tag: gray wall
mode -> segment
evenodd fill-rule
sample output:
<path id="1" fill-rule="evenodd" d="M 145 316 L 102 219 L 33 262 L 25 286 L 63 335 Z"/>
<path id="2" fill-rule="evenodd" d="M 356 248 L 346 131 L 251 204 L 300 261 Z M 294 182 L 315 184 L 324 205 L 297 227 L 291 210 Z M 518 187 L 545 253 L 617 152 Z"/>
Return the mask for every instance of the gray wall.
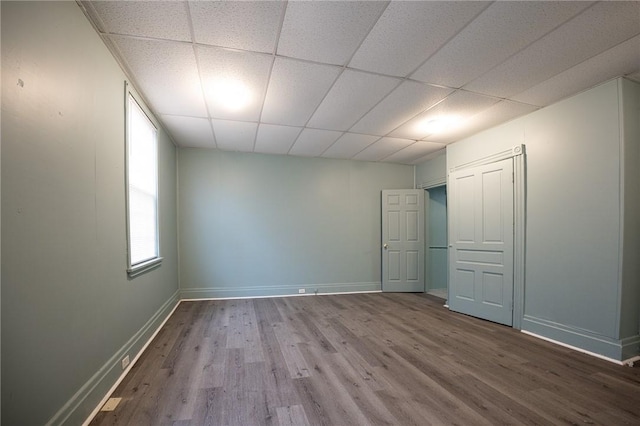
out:
<path id="1" fill-rule="evenodd" d="M 446 190 L 446 186 L 439 186 L 428 190 L 427 195 L 429 199 L 428 218 L 429 236 L 428 245 L 428 258 L 427 289 L 434 289 L 447 288 L 448 261 L 447 252 L 448 252 L 447 223 Z"/>
<path id="2" fill-rule="evenodd" d="M 620 338 L 626 338 L 638 335 L 640 315 L 640 166 L 640 85 L 627 80 L 621 79 L 618 85 L 623 116 L 622 124 L 624 159 L 621 177 L 623 182 L 624 193 L 623 226 L 620 233 L 623 240 L 623 249 L 622 290 L 620 294 L 620 301 L 622 308 L 622 315 L 620 321 Z"/>
<path id="3" fill-rule="evenodd" d="M 413 166 L 226 152 L 196 149 L 181 149 L 179 153 L 179 222 L 182 296 L 186 298 L 248 296 L 297 293 L 299 288 L 321 292 L 380 290 L 380 241 L 381 235 L 380 190 L 385 189 L 409 189 L 413 187 Z"/>
<path id="4" fill-rule="evenodd" d="M 415 174 L 415 184 L 416 188 L 427 187 L 444 184 L 446 180 L 447 173 L 446 172 L 446 152 L 443 152 L 442 155 L 437 156 L 418 165 L 416 165 Z"/>
<path id="5" fill-rule="evenodd" d="M 75 2 L 2 2 L 2 179 L 2 422 L 7 425 L 37 425 L 49 421 L 79 424 L 87 417 L 121 372 L 119 361 L 126 354 L 133 356 L 177 301 L 177 266 L 175 148 L 164 132 L 159 133 L 161 250 L 165 259 L 161 267 L 132 280 L 128 279 L 125 225 L 124 158 L 124 75 Z"/>
<path id="6" fill-rule="evenodd" d="M 622 315 L 620 303 L 621 193 L 620 189 L 621 145 L 619 80 L 614 80 L 551 106 L 447 147 L 447 167 L 451 168 L 521 144 L 526 144 L 526 233 L 525 318 L 523 329 L 614 358 L 620 358 L 623 344 L 620 340 L 619 321 Z M 638 280 L 631 285 L 637 289 Z M 637 336 L 638 329 L 630 330 Z"/>

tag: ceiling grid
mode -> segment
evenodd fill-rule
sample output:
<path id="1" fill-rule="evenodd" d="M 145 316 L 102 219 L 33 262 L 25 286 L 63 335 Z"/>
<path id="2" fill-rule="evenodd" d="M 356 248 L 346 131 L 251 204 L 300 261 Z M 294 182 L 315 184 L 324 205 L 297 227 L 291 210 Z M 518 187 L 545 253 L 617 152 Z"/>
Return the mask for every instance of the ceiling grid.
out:
<path id="1" fill-rule="evenodd" d="M 313 2 L 295 1 L 164 1 L 158 2 L 80 1 L 83 10 L 150 107 L 179 146 L 278 154 L 415 164 L 438 154 L 447 144 L 531 112 L 620 75 L 640 80 L 640 2 L 534 1 L 469 2 L 339 1 Z"/>

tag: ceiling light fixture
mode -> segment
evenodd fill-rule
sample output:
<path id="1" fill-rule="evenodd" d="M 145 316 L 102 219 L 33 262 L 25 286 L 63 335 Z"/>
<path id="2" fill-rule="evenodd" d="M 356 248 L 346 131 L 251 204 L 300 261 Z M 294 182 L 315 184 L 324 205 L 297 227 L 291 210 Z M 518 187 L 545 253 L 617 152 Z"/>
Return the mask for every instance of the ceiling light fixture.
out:
<path id="1" fill-rule="evenodd" d="M 211 94 L 217 105 L 229 111 L 238 111 L 249 105 L 252 99 L 252 95 L 251 92 L 245 84 L 237 80 L 232 79 L 216 80 L 212 85 Z"/>
<path id="2" fill-rule="evenodd" d="M 458 126 L 461 122 L 461 117 L 453 115 L 449 115 L 445 116 L 432 117 L 425 119 L 420 125 L 420 129 L 425 132 L 429 134 L 435 134 L 442 133 Z"/>

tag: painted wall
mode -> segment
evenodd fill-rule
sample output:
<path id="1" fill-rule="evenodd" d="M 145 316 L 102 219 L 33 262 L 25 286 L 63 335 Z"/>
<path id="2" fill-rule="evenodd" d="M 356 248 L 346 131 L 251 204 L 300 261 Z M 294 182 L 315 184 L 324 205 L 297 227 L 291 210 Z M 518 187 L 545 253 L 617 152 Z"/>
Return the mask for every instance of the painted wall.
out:
<path id="1" fill-rule="evenodd" d="M 427 289 L 434 289 L 447 288 L 448 261 L 447 254 L 448 249 L 447 226 L 446 186 L 440 186 L 429 189 L 427 195 L 429 199 L 428 218 L 429 235 L 428 246 L 428 276 Z"/>
<path id="2" fill-rule="evenodd" d="M 551 106 L 451 145 L 447 146 L 447 169 L 524 143 L 526 147 L 526 234 L 525 317 L 523 329 L 614 358 L 620 358 L 623 344 L 619 339 L 620 301 L 621 193 L 620 189 L 621 145 L 619 81 L 613 80 Z"/>
<path id="3" fill-rule="evenodd" d="M 161 130 L 159 140 L 161 250 L 165 259 L 161 267 L 134 279 L 128 279 L 125 224 L 124 157 L 124 75 L 75 2 L 2 2 L 2 120 L 1 124 L 2 140 L 2 423 L 8 425 L 60 424 L 80 424 L 102 399 L 121 372 L 120 359 L 126 354 L 133 356 L 176 302 L 178 293 L 176 215 L 175 147 Z"/>
<path id="4" fill-rule="evenodd" d="M 623 189 L 623 226 L 621 230 L 621 237 L 623 241 L 622 276 L 622 288 L 620 294 L 621 311 L 620 326 L 620 337 L 624 339 L 631 338 L 638 335 L 640 316 L 640 191 L 640 128 L 640 85 L 625 79 L 621 79 L 618 86 L 622 111 L 623 152 L 624 151 L 622 174 Z"/>
<path id="5" fill-rule="evenodd" d="M 385 189 L 409 189 L 413 187 L 413 166 L 214 151 L 197 149 L 181 149 L 179 153 L 179 221 L 182 297 L 187 298 L 248 296 L 282 294 L 297 294 L 300 287 L 309 292 L 332 292 L 380 290 L 381 259 L 380 250 L 381 233 L 380 190 Z"/>
<path id="6" fill-rule="evenodd" d="M 430 187 L 431 186 L 445 184 L 447 174 L 446 171 L 446 154 L 444 151 L 443 154 L 422 163 L 416 166 L 415 175 L 415 184 L 416 188 Z"/>

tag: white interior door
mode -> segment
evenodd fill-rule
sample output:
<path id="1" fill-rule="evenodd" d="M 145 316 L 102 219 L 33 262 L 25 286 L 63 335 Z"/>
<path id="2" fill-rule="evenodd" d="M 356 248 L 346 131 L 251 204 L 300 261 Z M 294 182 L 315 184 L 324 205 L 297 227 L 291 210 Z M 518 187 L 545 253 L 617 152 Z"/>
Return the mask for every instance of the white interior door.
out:
<path id="1" fill-rule="evenodd" d="M 450 257 L 449 266 L 450 283 L 448 304 L 451 310 L 508 325 L 513 325 L 513 243 L 514 239 L 513 164 L 512 158 L 497 162 L 454 172 L 449 175 L 449 199 L 448 208 L 450 213 L 449 230 Z"/>
<path id="2" fill-rule="evenodd" d="M 424 292 L 424 190 L 382 190 L 382 290 L 386 292 Z"/>

